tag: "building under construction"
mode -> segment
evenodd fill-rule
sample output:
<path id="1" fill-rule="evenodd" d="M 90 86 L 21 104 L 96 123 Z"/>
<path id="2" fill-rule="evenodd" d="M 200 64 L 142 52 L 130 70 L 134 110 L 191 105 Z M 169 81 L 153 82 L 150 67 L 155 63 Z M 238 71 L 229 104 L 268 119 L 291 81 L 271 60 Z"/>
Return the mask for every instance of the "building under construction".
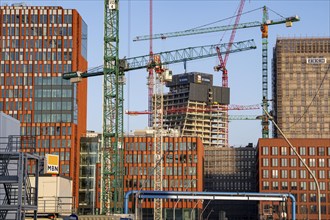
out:
<path id="1" fill-rule="evenodd" d="M 171 128 L 180 130 L 181 136 L 201 137 L 204 147 L 225 147 L 227 140 L 226 129 L 227 119 L 226 108 L 229 103 L 229 88 L 213 86 L 213 75 L 209 74 L 194 72 L 174 75 L 172 81 L 166 84 L 169 89 L 168 94 L 164 95 L 164 124 L 165 128 Z"/>
<path id="2" fill-rule="evenodd" d="M 291 138 L 328 138 L 330 135 L 330 115 L 329 108 L 330 78 L 327 76 L 329 72 L 330 48 L 330 37 L 318 38 L 278 38 L 274 50 L 272 81 L 273 100 L 274 116 L 277 123 L 286 135 Z M 274 137 L 279 136 L 274 128 Z"/>

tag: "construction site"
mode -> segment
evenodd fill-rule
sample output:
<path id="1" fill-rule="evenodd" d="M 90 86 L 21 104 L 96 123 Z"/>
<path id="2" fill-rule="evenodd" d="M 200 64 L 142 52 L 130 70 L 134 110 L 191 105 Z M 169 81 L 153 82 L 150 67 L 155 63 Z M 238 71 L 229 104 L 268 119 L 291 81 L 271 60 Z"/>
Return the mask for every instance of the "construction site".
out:
<path id="1" fill-rule="evenodd" d="M 87 25 L 76 9 L 66 9 L 59 6 L 28 6 L 22 3 L 0 6 L 0 19 L 5 25 L 0 33 L 4 40 L 0 43 L 2 66 L 1 64 L 0 119 L 0 219 L 81 219 L 91 220 L 188 219 L 192 220 L 213 219 L 227 220 L 272 219 L 305 219 L 298 207 L 305 205 L 297 198 L 297 187 L 280 191 L 275 186 L 272 191 L 261 187 L 265 182 L 268 159 L 264 150 L 265 146 L 247 143 L 239 147 L 232 147 L 229 141 L 229 122 L 236 120 L 257 120 L 261 125 L 259 131 L 261 144 L 272 138 L 283 138 L 269 121 L 276 121 L 291 138 L 321 139 L 322 144 L 329 140 L 330 130 L 329 104 L 328 93 L 330 89 L 326 75 L 329 71 L 330 49 L 330 38 L 277 38 L 273 53 L 272 68 L 269 68 L 269 30 L 274 26 L 292 27 L 301 18 L 297 15 L 269 20 L 269 8 L 264 6 L 257 9 L 262 12 L 262 21 L 240 23 L 246 1 L 240 0 L 234 15 L 229 25 L 205 27 L 157 34 L 153 34 L 153 0 L 149 0 L 149 34 L 135 37 L 134 41 L 149 41 L 149 54 L 131 57 L 119 56 L 120 43 L 119 0 L 104 0 L 103 65 L 87 69 Z M 259 50 L 261 88 L 259 100 L 261 104 L 244 105 L 232 104 L 232 92 L 229 85 L 227 64 L 230 54 Z M 222 37 L 219 43 L 157 52 L 152 51 L 156 40 L 214 33 L 230 31 L 228 43 Z M 103 77 L 102 96 L 102 132 L 87 131 L 87 78 Z M 145 110 L 132 110 L 125 103 L 126 76 L 130 71 L 147 69 L 147 105 Z M 222 76 L 198 71 L 187 71 L 187 62 L 210 58 L 217 58 L 216 72 L 220 72 Z M 253 39 L 235 41 L 237 29 L 260 28 L 261 45 L 256 45 Z M 126 117 L 143 116 L 147 118 L 147 127 L 125 132 Z M 316 204 L 309 213 L 315 220 L 327 219 L 329 215 L 316 200 L 310 199 L 311 205 Z M 23 30 L 16 34 L 23 43 L 7 43 L 16 32 L 10 28 L 12 23 Z M 230 115 L 232 111 L 261 110 L 259 115 Z M 330 146 L 320 146 L 319 161 L 328 161 L 321 156 L 330 155 Z M 184 73 L 173 73 L 170 66 L 177 63 L 184 64 Z M 13 55 L 6 47 L 27 52 L 24 56 Z M 303 107 L 315 100 L 316 104 L 312 106 L 307 114 Z M 39 59 L 38 48 L 45 53 L 45 57 Z M 271 157 L 272 164 L 276 170 L 277 159 Z M 37 38 L 30 40 L 29 35 L 41 37 L 40 43 Z M 276 212 L 265 212 L 265 207 L 269 210 L 276 207 Z M 290 123 L 302 122 L 293 129 Z M 274 144 L 271 156 L 277 155 Z M 326 187 L 321 189 L 323 194 L 328 194 Z M 221 85 L 216 85 L 217 78 L 221 78 Z M 273 70 L 269 84 L 269 69 Z M 267 92 L 271 86 L 272 99 Z M 13 64 L 22 64 L 22 70 Z M 330 186 L 330 182 L 324 181 L 325 186 Z M 327 218 L 321 218 L 321 212 Z M 261 161 L 261 155 L 266 158 Z"/>

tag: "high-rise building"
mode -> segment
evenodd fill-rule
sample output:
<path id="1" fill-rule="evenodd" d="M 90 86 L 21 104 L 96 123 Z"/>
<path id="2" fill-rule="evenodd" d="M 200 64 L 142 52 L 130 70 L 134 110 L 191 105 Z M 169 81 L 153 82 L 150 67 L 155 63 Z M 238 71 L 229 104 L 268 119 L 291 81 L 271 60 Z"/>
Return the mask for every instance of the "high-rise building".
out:
<path id="1" fill-rule="evenodd" d="M 59 170 L 61 175 L 73 178 L 73 197 L 78 196 L 78 188 L 80 137 L 82 133 L 86 133 L 87 101 L 87 82 L 85 78 L 80 84 L 72 84 L 68 81 L 62 80 L 61 76 L 65 72 L 87 69 L 87 25 L 76 10 L 50 6 L 27 6 L 21 3 L 8 6 L 0 6 L 0 22 L 2 26 L 0 32 L 0 110 L 17 119 L 21 122 L 21 135 L 36 136 L 37 153 L 42 156 L 47 153 L 58 154 L 60 159 L 60 165 Z"/>
<path id="2" fill-rule="evenodd" d="M 257 192 L 256 181 L 256 149 L 250 143 L 249 146 L 237 148 L 228 148 L 230 147 L 220 148 L 214 147 L 205 149 L 204 162 L 204 191 L 215 192 Z M 217 200 L 212 202 L 205 208 L 204 217 L 209 215 L 209 219 L 222 219 L 221 216 L 234 220 L 245 219 L 257 219 L 257 202 L 253 201 L 225 201 Z"/>
<path id="3" fill-rule="evenodd" d="M 259 192 L 266 193 L 290 193 L 294 195 L 296 199 L 296 219 L 317 219 L 318 213 L 318 208 L 317 203 L 318 195 L 315 181 L 294 152 L 283 138 L 275 139 L 259 139 L 257 150 L 258 159 L 257 170 L 258 183 Z M 318 181 L 320 189 L 321 213 L 323 219 L 330 219 L 330 144 L 330 139 L 288 139 L 313 173 Z M 291 219 L 292 215 L 291 210 L 291 202 L 285 203 L 266 201 L 261 201 L 259 208 L 259 219 L 284 219 L 280 216 L 286 216 L 286 219 Z"/>
<path id="4" fill-rule="evenodd" d="M 168 82 L 166 85 L 169 89 L 168 94 L 164 95 L 164 126 L 166 129 L 171 128 L 179 130 L 182 136 L 201 137 L 204 147 L 223 147 L 227 144 L 226 125 L 228 122 L 225 109 L 227 104 L 229 104 L 229 88 L 219 87 L 213 85 L 213 75 L 204 73 L 194 72 L 174 75 L 173 76 L 172 82 Z"/>
<path id="5" fill-rule="evenodd" d="M 289 138 L 328 138 L 330 134 L 330 79 L 328 75 L 329 71 L 330 53 L 330 37 L 321 38 L 316 36 L 315 38 L 278 38 L 274 50 L 272 80 L 272 86 L 274 117 L 278 125 Z M 273 129 L 275 138 L 279 136 L 277 129 Z"/>
<path id="6" fill-rule="evenodd" d="M 99 200 L 98 193 L 98 167 L 101 162 L 101 148 L 102 134 L 93 132 L 94 131 L 89 131 L 81 137 L 80 144 L 80 164 L 79 185 L 79 189 L 78 214 L 90 215 L 94 215 L 99 213 L 99 202 L 96 200 Z"/>
<path id="7" fill-rule="evenodd" d="M 161 159 L 163 165 L 162 174 L 163 178 L 162 183 L 164 191 L 203 191 L 203 171 L 204 151 L 202 143 L 200 139 L 195 137 L 178 137 L 164 136 L 163 145 L 163 156 Z M 140 135 L 124 137 L 124 165 L 125 169 L 124 186 L 124 192 L 132 190 L 154 190 L 154 173 L 155 169 L 154 156 L 154 138 L 152 132 L 150 136 L 146 133 Z M 183 216 L 188 219 L 197 219 L 197 211 L 202 208 L 202 202 L 197 200 L 163 199 L 163 213 L 164 219 L 172 219 L 174 211 L 178 219 Z M 130 213 L 134 213 L 138 210 L 142 210 L 138 219 L 153 219 L 154 204 L 152 199 L 146 199 L 140 204 L 130 201 L 129 204 Z"/>

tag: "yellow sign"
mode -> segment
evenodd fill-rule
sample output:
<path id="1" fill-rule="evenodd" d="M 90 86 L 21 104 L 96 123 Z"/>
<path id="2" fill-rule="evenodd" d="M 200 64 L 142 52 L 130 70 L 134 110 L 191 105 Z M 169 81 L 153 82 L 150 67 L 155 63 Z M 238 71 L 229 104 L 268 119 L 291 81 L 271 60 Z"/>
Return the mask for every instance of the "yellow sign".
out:
<path id="1" fill-rule="evenodd" d="M 59 157 L 58 155 L 46 154 L 45 156 L 44 173 L 47 174 L 59 174 Z"/>

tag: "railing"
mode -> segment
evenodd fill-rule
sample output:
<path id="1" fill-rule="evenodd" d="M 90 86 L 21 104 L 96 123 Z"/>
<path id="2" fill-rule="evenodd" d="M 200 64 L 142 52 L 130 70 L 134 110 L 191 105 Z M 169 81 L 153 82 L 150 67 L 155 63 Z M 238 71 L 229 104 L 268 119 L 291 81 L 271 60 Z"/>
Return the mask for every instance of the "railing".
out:
<path id="1" fill-rule="evenodd" d="M 74 209 L 75 202 L 73 198 L 74 197 L 39 197 L 38 200 L 38 213 L 41 214 L 60 214 L 62 215 L 69 214 L 73 213 Z"/>

